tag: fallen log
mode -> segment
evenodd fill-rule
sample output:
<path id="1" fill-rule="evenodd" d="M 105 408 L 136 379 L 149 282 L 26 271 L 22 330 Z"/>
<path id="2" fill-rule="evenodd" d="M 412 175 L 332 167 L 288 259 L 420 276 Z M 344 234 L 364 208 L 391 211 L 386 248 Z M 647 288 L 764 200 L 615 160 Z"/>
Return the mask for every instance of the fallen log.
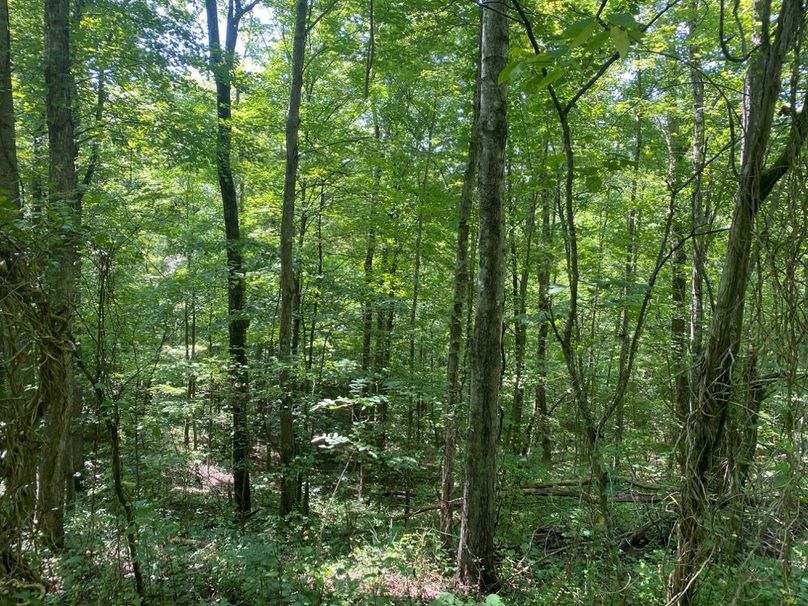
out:
<path id="1" fill-rule="evenodd" d="M 522 494 L 533 496 L 548 497 L 571 498 L 577 499 L 589 503 L 596 503 L 597 497 L 582 489 L 576 490 L 560 487 L 531 487 L 521 489 Z M 613 502 L 656 503 L 665 501 L 673 497 L 676 493 L 670 492 L 665 494 L 643 493 L 636 493 L 626 492 L 606 495 L 608 499 Z"/>

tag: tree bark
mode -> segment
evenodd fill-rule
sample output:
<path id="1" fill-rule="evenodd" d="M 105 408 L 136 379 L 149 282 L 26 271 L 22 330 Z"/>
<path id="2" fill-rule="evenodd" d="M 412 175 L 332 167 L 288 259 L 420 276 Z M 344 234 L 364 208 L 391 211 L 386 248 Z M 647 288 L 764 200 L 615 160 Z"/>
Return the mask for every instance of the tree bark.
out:
<path id="1" fill-rule="evenodd" d="M 462 399 L 460 379 L 461 347 L 463 338 L 464 300 L 467 295 L 469 279 L 469 239 L 471 215 L 478 167 L 479 147 L 479 106 L 481 61 L 480 28 L 478 39 L 478 48 L 470 138 L 462 191 L 458 207 L 458 221 L 452 306 L 449 331 L 449 344 L 447 368 L 447 400 L 441 484 L 440 512 L 441 516 L 441 535 L 444 548 L 449 549 L 452 545 L 452 494 L 454 487 L 454 467 L 458 429 L 456 416 L 458 404 Z"/>
<path id="2" fill-rule="evenodd" d="M 496 451 L 498 432 L 497 422 L 502 361 L 500 355 L 502 331 L 504 288 L 504 249 L 505 239 L 503 215 L 505 154 L 507 134 L 507 103 L 505 86 L 498 82 L 499 75 L 507 62 L 509 41 L 508 34 L 508 16 L 501 10 L 483 9 L 481 72 L 479 189 L 480 197 L 479 269 L 476 311 L 471 359 L 471 389 L 469 423 L 466 448 L 466 477 L 461 518 L 461 531 L 458 555 L 458 567 L 461 580 L 484 590 L 494 588 L 497 583 L 494 543 L 496 516 Z"/>
<path id="3" fill-rule="evenodd" d="M 691 164 L 693 175 L 691 202 L 691 222 L 694 232 L 707 230 L 707 223 L 703 197 L 703 176 L 706 148 L 705 140 L 704 89 L 704 78 L 701 68 L 700 58 L 701 50 L 695 42 L 688 47 L 693 99 L 693 132 Z M 691 262 L 691 284 L 689 336 L 690 361 L 697 360 L 702 353 L 704 316 L 703 299 L 704 277 L 706 270 L 707 236 L 693 235 Z M 698 379 L 697 373 L 690 371 L 689 383 L 688 408 Z M 693 12 L 690 29 L 694 32 L 697 19 L 697 11 L 701 0 L 693 0 Z M 689 365 L 695 369 L 694 364 Z"/>
<path id="4" fill-rule="evenodd" d="M 79 265 L 78 246 L 81 212 L 77 189 L 76 154 L 73 109 L 74 80 L 71 71 L 71 60 L 68 0 L 45 0 L 45 63 L 46 109 L 49 144 L 49 193 L 48 216 L 54 230 L 51 252 L 57 266 L 50 276 L 49 295 L 52 308 L 47 318 L 48 338 L 42 347 L 40 361 L 40 395 L 45 411 L 44 448 L 39 477 L 38 526 L 49 546 L 59 550 L 64 544 L 64 498 L 69 456 L 68 430 L 75 389 L 73 373 L 73 344 L 70 337 L 76 299 Z"/>
<path id="5" fill-rule="evenodd" d="M 669 601 L 681 606 L 693 603 L 698 572 L 710 560 L 704 542 L 707 518 L 712 507 L 708 495 L 715 492 L 718 483 L 716 454 L 722 441 L 730 404 L 733 364 L 738 354 L 742 338 L 743 318 L 754 219 L 762 203 L 778 181 L 792 165 L 804 141 L 808 127 L 808 114 L 803 110 L 794 118 L 786 148 L 769 168 L 765 168 L 775 110 L 779 100 L 783 64 L 803 21 L 804 9 L 799 0 L 784 0 L 781 5 L 775 33 L 770 33 L 771 0 L 762 0 L 756 7 L 756 20 L 760 25 L 760 33 L 746 74 L 742 130 L 744 134 L 738 183 L 738 194 L 728 240 L 728 247 L 706 345 L 699 371 L 698 391 L 686 424 L 683 480 L 679 507 L 677 559 L 669 584 Z"/>
<path id="6" fill-rule="evenodd" d="M 3 288 L 0 298 L 0 392 L 4 393 L 0 401 L 0 437 L 5 453 L 0 459 L 0 479 L 5 491 L 0 500 L 0 577 L 7 575 L 21 577 L 29 576 L 21 545 L 22 527 L 31 517 L 35 500 L 36 455 L 38 451 L 34 430 L 38 419 L 37 400 L 26 393 L 26 385 L 30 383 L 31 362 L 30 358 L 31 342 L 25 322 L 25 311 L 13 298 L 6 295 L 6 286 L 12 291 L 16 289 L 18 281 L 26 277 L 14 268 L 20 261 L 14 250 L 13 242 L 3 237 L 0 241 L 0 259 L 4 265 L 0 272 L 0 284 Z M 19 218 L 20 204 L 19 176 L 16 152 L 15 119 L 12 93 L 9 15 L 7 0 L 0 0 L 0 229 L 4 233 L 14 233 L 8 225 Z"/>
<path id="7" fill-rule="evenodd" d="M 514 454 L 519 454 L 523 451 L 524 437 L 522 431 L 522 423 L 524 396 L 524 390 L 523 377 L 527 338 L 527 323 L 526 319 L 527 305 L 527 292 L 532 256 L 532 244 L 535 227 L 535 218 L 538 196 L 534 193 L 528 213 L 523 235 L 526 247 L 523 265 L 521 271 L 517 271 L 518 265 L 515 239 L 512 244 L 514 300 L 514 392 L 511 404 L 511 423 L 509 427 L 507 443 Z"/>
<path id="8" fill-rule="evenodd" d="M 297 475 L 292 468 L 296 450 L 296 444 L 294 432 L 293 403 L 294 380 L 290 367 L 291 363 L 292 309 L 295 290 L 294 283 L 293 250 L 296 183 L 299 160 L 299 133 L 305 48 L 307 35 L 308 0 L 297 0 L 295 6 L 295 25 L 292 57 L 290 97 L 286 123 L 286 160 L 280 241 L 281 249 L 281 305 L 279 339 L 279 357 L 282 366 L 280 380 L 282 395 L 280 418 L 280 456 L 282 468 L 280 511 L 282 517 L 297 509 L 298 505 Z"/>
<path id="9" fill-rule="evenodd" d="M 629 335 L 630 307 L 629 297 L 633 291 L 636 271 L 636 241 L 638 214 L 637 205 L 637 197 L 640 174 L 640 160 L 643 142 L 642 133 L 642 113 L 638 109 L 635 119 L 635 141 L 633 157 L 633 170 L 628 213 L 626 215 L 626 233 L 627 241 L 624 257 L 623 280 L 623 307 L 620 320 L 619 337 L 620 341 L 619 368 L 619 376 L 626 372 L 626 366 L 629 361 L 631 339 Z M 615 436 L 616 450 L 613 462 L 614 469 L 619 468 L 624 431 L 624 399 L 621 398 L 615 411 Z M 637 71 L 637 98 L 642 99 L 643 92 L 642 85 L 642 71 Z"/>
<path id="10" fill-rule="evenodd" d="M 15 120 L 12 94 L 9 13 L 7 0 L 0 0 L 0 214 L 0 225 L 5 226 L 8 222 L 17 218 L 20 207 L 19 177 L 16 151 Z"/>
<path id="11" fill-rule="evenodd" d="M 552 244 L 551 215 L 551 197 L 544 194 L 542 202 L 542 247 L 538 275 L 538 301 L 541 317 L 536 349 L 537 377 L 534 406 L 527 432 L 529 450 L 537 440 L 541 445 L 541 457 L 543 465 L 548 468 L 552 465 L 552 443 L 550 435 L 547 400 L 547 353 L 549 342 L 549 333 L 552 314 L 552 305 L 549 291 L 552 263 L 552 256 L 549 251 Z"/>
<path id="12" fill-rule="evenodd" d="M 243 12 L 240 2 L 229 2 L 226 19 L 225 48 L 221 48 L 218 20 L 217 0 L 206 0 L 206 8 L 211 69 L 216 83 L 217 116 L 216 163 L 219 185 L 222 198 L 226 240 L 228 276 L 228 325 L 233 441 L 233 471 L 236 514 L 243 515 L 251 511 L 251 500 L 249 462 L 250 443 L 247 412 L 249 398 L 248 385 L 248 364 L 246 352 L 246 342 L 249 319 L 245 316 L 244 303 L 246 286 L 244 277 L 238 201 L 231 164 L 232 139 L 231 122 L 232 111 L 231 86 L 233 71 L 235 64 L 235 51 L 240 22 Z"/>

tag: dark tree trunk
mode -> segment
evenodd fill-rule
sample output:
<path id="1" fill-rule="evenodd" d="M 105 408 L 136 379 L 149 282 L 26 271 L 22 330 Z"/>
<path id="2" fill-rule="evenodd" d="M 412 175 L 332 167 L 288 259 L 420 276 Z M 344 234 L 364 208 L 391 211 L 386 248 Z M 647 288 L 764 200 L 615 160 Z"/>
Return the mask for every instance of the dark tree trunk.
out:
<path id="1" fill-rule="evenodd" d="M 525 441 L 522 429 L 522 423 L 524 396 L 524 386 L 523 379 L 527 339 L 527 292 L 532 256 L 532 245 L 535 226 L 535 216 L 538 199 L 538 195 L 534 193 L 528 213 L 523 235 L 525 242 L 525 250 L 524 261 L 520 271 L 518 271 L 517 249 L 515 241 L 512 242 L 514 301 L 514 392 L 511 404 L 511 422 L 509 429 L 507 441 L 512 453 L 517 454 L 522 452 Z"/>
<path id="2" fill-rule="evenodd" d="M 32 517 L 35 489 L 36 442 L 35 429 L 37 417 L 35 400 L 26 391 L 26 385 L 31 383 L 30 335 L 26 329 L 25 312 L 6 292 L 6 288 L 13 292 L 17 287 L 17 277 L 24 279 L 15 269 L 17 262 L 13 243 L 0 235 L 0 259 L 4 263 L 0 274 L 0 385 L 0 442 L 5 452 L 0 461 L 0 480 L 5 490 L 0 502 L 0 578 L 6 575 L 20 577 L 28 576 L 21 543 L 23 525 Z M 19 177 L 16 153 L 15 120 L 12 94 L 9 17 L 7 0 L 0 0 L 0 229 L 4 234 L 13 232 L 7 226 L 19 217 L 20 202 Z"/>
<path id="3" fill-rule="evenodd" d="M 293 253 L 296 183 L 299 160 L 298 148 L 305 47 L 306 43 L 308 0 L 297 0 L 295 6 L 295 24 L 291 72 L 292 76 L 286 125 L 286 161 L 280 242 L 281 246 L 281 303 L 279 345 L 279 356 L 282 367 L 280 381 L 282 392 L 280 419 L 280 454 L 282 469 L 280 511 L 281 515 L 287 515 L 298 507 L 297 474 L 292 468 L 296 450 L 296 442 L 294 433 L 293 402 L 294 381 L 291 369 L 292 306 L 295 292 L 294 283 Z"/>
<path id="4" fill-rule="evenodd" d="M 450 321 L 447 372 L 447 383 L 448 387 L 441 483 L 441 499 L 440 503 L 442 543 L 447 550 L 452 546 L 452 523 L 453 519 L 451 503 L 454 486 L 454 468 L 458 428 L 457 419 L 457 407 L 462 398 L 460 378 L 461 356 L 461 348 L 463 337 L 464 300 L 467 296 L 469 277 L 469 237 L 472 208 L 477 175 L 479 151 L 479 96 L 480 92 L 481 48 L 478 34 L 478 49 L 470 140 L 462 190 L 458 208 L 458 226 L 454 275 L 453 297 Z"/>
<path id="5" fill-rule="evenodd" d="M 498 434 L 498 408 L 502 361 L 500 351 L 501 346 L 504 290 L 504 251 L 505 239 L 503 214 L 505 154 L 507 128 L 505 87 L 498 82 L 499 74 L 507 63 L 508 47 L 508 16 L 501 10 L 483 9 L 480 117 L 480 154 L 479 177 L 480 207 L 479 267 L 476 313 L 471 358 L 471 389 L 469 423 L 467 435 L 465 480 L 458 559 L 460 580 L 485 590 L 497 585 L 497 575 L 494 550 L 496 466 L 496 450 Z"/>
<path id="6" fill-rule="evenodd" d="M 68 430 L 75 389 L 73 373 L 73 346 L 70 336 L 74 314 L 79 266 L 78 245 L 80 222 L 80 205 L 77 192 L 76 153 L 73 112 L 74 81 L 71 72 L 71 61 L 68 0 L 46 0 L 45 5 L 45 63 L 46 109 L 49 144 L 49 221 L 59 233 L 53 237 L 55 243 L 50 252 L 57 265 L 50 277 L 49 297 L 52 307 L 47 317 L 48 339 L 42 348 L 40 362 L 40 395 L 45 409 L 44 448 L 39 479 L 38 524 L 48 544 L 56 549 L 64 545 L 64 499 L 69 456 Z"/>
<path id="7" fill-rule="evenodd" d="M 534 406 L 528 431 L 528 448 L 536 441 L 540 442 L 542 454 L 542 463 L 549 468 L 552 464 L 552 444 L 549 425 L 549 413 L 547 403 L 547 355 L 552 307 L 549 291 L 552 262 L 550 248 L 552 244 L 551 217 L 551 209 L 552 199 L 549 195 L 545 195 L 542 202 L 542 250 L 538 274 L 538 295 L 539 311 L 541 315 L 536 354 L 538 376 L 536 385 Z"/>
<path id="8" fill-rule="evenodd" d="M 756 41 L 756 48 L 747 70 L 742 128 L 744 134 L 738 185 L 738 195 L 728 239 L 728 247 L 703 357 L 701 361 L 698 388 L 685 430 L 684 465 L 678 524 L 677 562 L 670 579 L 669 601 L 681 606 L 693 603 L 696 576 L 708 559 L 708 549 L 704 543 L 706 532 L 705 524 L 711 508 L 708 495 L 716 490 L 718 484 L 716 455 L 724 437 L 732 387 L 733 362 L 737 357 L 741 343 L 751 245 L 755 217 L 765 199 L 779 180 L 793 164 L 808 131 L 808 114 L 804 109 L 794 117 L 786 147 L 769 168 L 765 167 L 775 110 L 779 101 L 783 63 L 794 43 L 804 17 L 804 8 L 799 0 L 784 0 L 781 5 L 776 30 L 770 33 L 772 1 L 764 0 L 756 5 L 756 22 L 761 26 Z"/>
<path id="9" fill-rule="evenodd" d="M 7 0 L 0 0 L 0 151 L 0 208 L 0 225 L 4 226 L 10 221 L 17 218 L 20 206 L 19 189 L 19 178 L 16 151 L 15 122 L 12 91 L 10 43 L 9 14 Z"/>
<path id="10" fill-rule="evenodd" d="M 249 398 L 248 387 L 248 367 L 246 351 L 246 341 L 249 322 L 244 310 L 245 288 L 240 231 L 238 199 L 231 164 L 232 139 L 231 126 L 231 85 L 235 59 L 235 51 L 240 19 L 244 15 L 240 2 L 229 2 L 226 19 L 225 48 L 221 46 L 219 34 L 217 0 L 206 0 L 210 62 L 216 85 L 217 115 L 216 166 L 223 207 L 227 253 L 228 279 L 228 323 L 233 441 L 233 471 L 236 512 L 242 516 L 251 510 L 249 459 L 250 443 L 247 412 Z"/>

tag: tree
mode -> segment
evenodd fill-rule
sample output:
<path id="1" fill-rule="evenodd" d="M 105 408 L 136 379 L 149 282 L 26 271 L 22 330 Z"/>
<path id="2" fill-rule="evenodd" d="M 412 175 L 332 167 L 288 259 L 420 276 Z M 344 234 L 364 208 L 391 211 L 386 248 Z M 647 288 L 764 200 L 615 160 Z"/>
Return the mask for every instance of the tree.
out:
<path id="1" fill-rule="evenodd" d="M 45 5 L 45 74 L 49 164 L 47 222 L 51 229 L 50 250 L 54 267 L 48 276 L 50 309 L 47 314 L 49 337 L 42 349 L 40 360 L 40 397 L 44 404 L 44 439 L 49 448 L 44 449 L 40 468 L 37 509 L 38 525 L 50 547 L 59 548 L 64 546 L 64 499 L 68 460 L 68 430 L 75 393 L 72 329 L 75 310 L 79 263 L 78 242 L 81 217 L 81 211 L 75 162 L 76 154 L 73 108 L 74 79 L 71 72 L 71 56 L 69 6 L 68 0 L 46 0 Z"/>
<path id="2" fill-rule="evenodd" d="M 281 259 L 280 281 L 281 287 L 281 303 L 279 337 L 279 359 L 282 365 L 280 380 L 282 395 L 280 417 L 280 453 L 282 469 L 280 515 L 286 515 L 298 507 L 298 484 L 297 475 L 292 468 L 296 451 L 293 411 L 293 398 L 294 380 L 291 365 L 291 344 L 293 317 L 293 302 L 295 294 L 293 245 L 294 241 L 294 217 L 297 173 L 299 162 L 299 143 L 300 111 L 302 95 L 304 62 L 307 33 L 308 0 L 297 0 L 295 4 L 295 19 L 291 69 L 291 81 L 286 126 L 286 158 L 280 239 Z"/>
<path id="3" fill-rule="evenodd" d="M 19 209 L 19 177 L 17 166 L 14 108 L 12 92 L 11 67 L 11 52 L 9 22 L 9 14 L 7 0 L 1 0 L 0 5 L 0 147 L 4 151 L 0 156 L 0 207 L 3 211 L 2 219 L 3 223 L 14 217 Z"/>
<path id="4" fill-rule="evenodd" d="M 458 405 L 462 397 L 460 379 L 461 359 L 464 323 L 464 301 L 467 296 L 470 275 L 469 240 L 474 192 L 477 178 L 479 157 L 479 132 L 481 51 L 482 47 L 479 38 L 483 33 L 480 23 L 471 127 L 466 165 L 463 177 L 463 185 L 457 211 L 458 219 L 452 302 L 449 331 L 449 345 L 447 359 L 447 383 L 448 387 L 445 422 L 441 483 L 441 533 L 444 547 L 448 549 L 452 544 L 452 494 L 454 487 L 454 462 L 456 453 L 458 426 L 457 419 Z"/>
<path id="5" fill-rule="evenodd" d="M 228 283 L 228 328 L 230 357 L 231 403 L 233 414 L 233 472 L 236 511 L 242 516 L 251 510 L 251 500 L 249 462 L 250 442 L 247 415 L 249 395 L 248 387 L 247 332 L 249 321 L 245 311 L 245 283 L 238 203 L 231 162 L 232 134 L 232 81 L 235 64 L 235 54 L 240 20 L 257 4 L 257 0 L 245 5 L 239 0 L 229 0 L 227 5 L 225 47 L 220 42 L 217 0 L 206 0 L 206 9 L 211 70 L 216 84 L 217 122 L 216 153 L 216 166 L 223 207 L 227 253 Z"/>
<path id="6" fill-rule="evenodd" d="M 479 196 L 480 202 L 479 268 L 474 329 L 471 353 L 471 390 L 465 462 L 465 479 L 458 560 L 460 579 L 483 589 L 493 588 L 498 581 L 494 554 L 494 530 L 496 519 L 496 452 L 498 436 L 498 411 L 502 361 L 500 355 L 504 298 L 504 214 L 505 152 L 507 129 L 505 86 L 498 79 L 507 62 L 508 48 L 508 14 L 485 6 L 483 10 L 481 45 Z"/>
<path id="7" fill-rule="evenodd" d="M 755 47 L 747 68 L 744 86 L 746 92 L 742 117 L 742 149 L 737 192 L 725 259 L 703 357 L 700 362 L 698 388 L 685 430 L 685 452 L 677 540 L 677 562 L 671 577 L 669 600 L 683 606 L 693 603 L 697 573 L 709 558 L 705 544 L 708 518 L 711 509 L 710 496 L 720 489 L 717 473 L 717 456 L 722 442 L 731 400 L 734 364 L 742 344 L 744 311 L 754 220 L 764 201 L 784 174 L 792 167 L 808 133 L 808 113 L 792 108 L 794 115 L 785 147 L 767 168 L 764 163 L 771 150 L 772 125 L 779 100 L 783 67 L 803 25 L 805 9 L 798 0 L 784 0 L 780 7 L 774 32 L 770 30 L 773 6 L 770 0 L 765 0 L 755 6 Z"/>

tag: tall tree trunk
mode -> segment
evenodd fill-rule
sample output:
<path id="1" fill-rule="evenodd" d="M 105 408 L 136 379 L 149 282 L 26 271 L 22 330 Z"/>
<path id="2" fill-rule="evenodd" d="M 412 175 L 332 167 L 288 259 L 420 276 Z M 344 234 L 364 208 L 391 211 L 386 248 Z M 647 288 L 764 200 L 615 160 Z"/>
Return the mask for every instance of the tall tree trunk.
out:
<path id="1" fill-rule="evenodd" d="M 416 222 L 416 235 L 413 280 L 413 291 L 410 308 L 409 321 L 409 351 L 408 366 L 410 384 L 415 385 L 416 320 L 420 294 L 423 232 L 423 215 L 422 206 L 425 202 L 432 151 L 432 135 L 434 124 L 434 113 L 430 118 L 427 134 L 428 141 L 423 175 L 419 188 L 419 195 Z M 423 395 L 417 389 L 413 397 L 417 400 L 416 411 L 416 439 L 420 444 L 421 420 L 421 405 L 423 401 Z M 407 423 L 407 436 L 409 441 L 412 435 L 412 413 L 413 395 L 408 400 Z"/>
<path id="2" fill-rule="evenodd" d="M 9 13 L 7 0 L 0 0 L 0 151 L 0 209 L 0 224 L 4 226 L 9 222 L 17 218 L 20 207 L 19 177 L 16 151 L 15 120 L 13 102 L 11 72 L 11 59 Z"/>
<path id="3" fill-rule="evenodd" d="M 217 116 L 216 166 L 223 207 L 226 240 L 228 275 L 228 324 L 233 441 L 233 469 L 235 504 L 237 513 L 242 516 L 251 510 L 251 498 L 249 464 L 250 443 L 247 413 L 249 399 L 246 342 L 249 321 L 245 314 L 244 303 L 246 287 L 243 268 L 238 201 L 231 164 L 232 139 L 231 134 L 231 85 L 235 63 L 235 51 L 240 21 L 244 13 L 240 2 L 229 2 L 226 17 L 225 48 L 221 48 L 218 20 L 217 0 L 206 0 L 206 9 L 211 67 L 216 85 Z"/>
<path id="4" fill-rule="evenodd" d="M 33 513 L 35 474 L 37 401 L 25 392 L 31 363 L 29 353 L 31 345 L 24 323 L 25 312 L 6 295 L 6 285 L 11 290 L 17 289 L 13 243 L 0 235 L 0 258 L 4 267 L 0 270 L 0 350 L 0 392 L 4 393 L 0 401 L 0 442 L 5 452 L 0 459 L 0 481 L 5 489 L 0 501 L 0 577 L 11 575 L 19 577 L 29 576 L 23 555 L 21 542 L 23 526 Z M 4 233 L 10 233 L 8 226 L 19 217 L 20 203 L 19 177 L 16 152 L 15 121 L 12 93 L 9 16 L 7 0 L 0 0 L 0 227 Z"/>
<path id="5" fill-rule="evenodd" d="M 629 298 L 632 292 L 636 271 L 636 253 L 635 249 L 637 229 L 637 198 L 640 175 L 640 158 L 643 144 L 642 135 L 642 114 L 639 109 L 635 117 L 635 142 L 633 157 L 633 170 L 628 213 L 626 215 L 626 233 L 627 241 L 624 257 L 623 279 L 624 283 L 623 292 L 623 307 L 620 320 L 619 338 L 621 343 L 619 358 L 619 374 L 622 375 L 629 360 L 631 339 L 629 334 L 630 306 Z M 613 464 L 614 469 L 619 468 L 624 431 L 624 399 L 621 399 L 615 411 L 615 438 L 616 448 Z M 642 71 L 637 71 L 637 96 L 641 103 L 643 93 L 642 84 Z"/>
<path id="6" fill-rule="evenodd" d="M 707 249 L 706 236 L 694 235 L 698 232 L 706 230 L 707 224 L 703 198 L 703 172 L 705 164 L 706 144 L 705 146 L 704 81 L 700 60 L 701 50 L 694 41 L 688 48 L 693 99 L 693 132 L 691 165 L 693 175 L 691 205 L 691 222 L 694 233 L 691 256 L 691 285 L 689 333 L 690 362 L 698 359 L 702 354 L 704 316 L 703 299 L 703 290 Z M 689 382 L 688 409 L 697 384 L 698 374 L 691 370 Z M 702 0 L 693 0 L 690 30 L 694 32 L 698 17 L 697 12 Z M 690 363 L 689 367 L 695 370 L 697 365 Z"/>
<path id="7" fill-rule="evenodd" d="M 296 183 L 299 160 L 299 133 L 305 48 L 307 35 L 308 0 L 295 0 L 295 24 L 291 71 L 292 76 L 286 125 L 286 161 L 280 242 L 281 246 L 281 304 L 279 342 L 279 358 L 282 365 L 280 380 L 282 395 L 280 418 L 280 454 L 282 469 L 280 511 L 281 515 L 287 515 L 298 507 L 297 475 L 292 468 L 296 448 L 293 413 L 293 397 L 294 381 L 291 367 L 292 306 L 295 292 L 294 283 L 293 252 Z"/>
<path id="8" fill-rule="evenodd" d="M 369 217 L 370 227 L 367 240 L 366 251 L 363 268 L 364 272 L 364 299 L 362 303 L 362 336 L 361 368 L 366 375 L 370 369 L 371 361 L 371 351 L 373 332 L 374 293 L 373 286 L 373 266 L 376 249 L 376 239 L 375 210 L 381 175 L 380 167 L 375 167 L 373 171 L 373 178 L 374 184 L 369 203 Z M 373 109 L 374 134 L 375 142 L 379 145 L 381 134 L 378 119 Z"/>
<path id="9" fill-rule="evenodd" d="M 529 449 L 535 441 L 541 442 L 542 462 L 548 469 L 552 463 L 552 444 L 549 427 L 549 415 L 547 403 L 547 357 L 548 341 L 552 311 L 549 291 L 552 262 L 550 251 L 552 240 L 551 221 L 550 223 L 552 198 L 548 195 L 544 195 L 542 202 L 542 248 L 538 274 L 538 300 L 541 317 L 537 343 L 536 357 L 538 374 L 535 395 L 534 407 L 527 433 L 528 438 L 527 445 Z"/>
<path id="10" fill-rule="evenodd" d="M 304 276 L 302 264 L 298 263 L 294 275 L 293 319 L 293 323 L 291 343 L 291 354 L 293 358 L 297 358 L 301 339 L 301 331 L 304 344 L 305 342 L 305 324 L 303 320 L 303 282 Z M 302 254 L 305 239 L 305 235 L 308 224 L 308 212 L 305 210 L 301 213 L 298 231 L 298 248 L 299 254 Z M 305 181 L 301 185 L 300 198 L 305 201 L 306 196 L 305 187 Z"/>
<path id="11" fill-rule="evenodd" d="M 447 368 L 447 383 L 448 387 L 441 483 L 440 513 L 441 517 L 441 535 L 444 548 L 450 549 L 452 545 L 452 523 L 453 519 L 451 502 L 454 485 L 454 468 L 458 428 L 457 419 L 457 407 L 462 398 L 460 381 L 461 349 L 463 334 L 464 300 L 467 296 L 469 277 L 469 239 L 471 215 L 478 167 L 479 147 L 479 106 L 481 61 L 480 29 L 478 42 L 471 130 L 462 191 L 458 206 L 458 224 L 454 276 L 453 294 L 449 333 L 449 346 Z"/>
<path id="12" fill-rule="evenodd" d="M 517 248 L 514 241 L 512 245 L 514 284 L 514 392 L 511 404 L 511 423 L 509 427 L 508 444 L 514 455 L 522 452 L 525 441 L 522 431 L 522 423 L 524 396 L 524 388 L 523 379 L 527 337 L 527 292 L 532 255 L 532 244 L 535 225 L 535 216 L 538 199 L 538 195 L 534 193 L 528 213 L 523 234 L 525 241 L 525 255 L 521 271 L 517 273 Z"/>
<path id="13" fill-rule="evenodd" d="M 771 0 L 763 0 L 756 4 L 756 22 L 761 24 L 746 76 L 742 130 L 744 134 L 738 185 L 738 195 L 728 239 L 728 247 L 706 345 L 700 368 L 698 391 L 685 428 L 684 465 L 677 531 L 677 562 L 670 579 L 668 600 L 681 606 L 693 604 L 696 576 L 710 558 L 705 541 L 707 533 L 706 523 L 712 507 L 708 495 L 714 492 L 718 483 L 716 454 L 722 441 L 729 409 L 732 384 L 733 361 L 737 358 L 742 338 L 744 305 L 748 279 L 751 244 L 755 217 L 765 199 L 779 180 L 793 164 L 808 131 L 808 115 L 804 109 L 794 117 L 785 149 L 769 168 L 765 167 L 775 109 L 779 101 L 783 63 L 803 22 L 804 8 L 799 0 L 784 0 L 781 5 L 776 30 L 770 33 Z"/>
<path id="14" fill-rule="evenodd" d="M 69 450 L 68 430 L 75 388 L 73 373 L 73 346 L 70 336 L 73 321 L 79 268 L 78 245 L 80 222 L 80 204 L 77 191 L 76 154 L 73 112 L 74 81 L 71 71 L 71 61 L 68 0 L 45 0 L 45 63 L 46 109 L 49 143 L 49 221 L 56 226 L 51 253 L 57 265 L 50 278 L 49 295 L 52 307 L 47 317 L 49 335 L 41 350 L 40 369 L 40 394 L 45 409 L 44 448 L 39 479 L 38 524 L 47 544 L 58 549 L 64 545 L 64 500 Z"/>
<path id="15" fill-rule="evenodd" d="M 421 275 L 421 260 L 423 229 L 423 215 L 419 209 L 416 221 L 416 235 L 413 280 L 413 293 L 410 306 L 409 323 L 409 348 L 408 367 L 410 384 L 415 386 L 415 368 L 416 336 L 415 338 L 417 311 L 420 291 Z M 422 396 L 419 392 L 408 397 L 407 426 L 407 436 L 409 441 L 412 435 L 412 412 L 413 400 L 417 400 L 416 409 L 416 442 L 420 444 L 421 416 L 421 406 Z"/>
<path id="16" fill-rule="evenodd" d="M 505 86 L 498 83 L 499 74 L 507 63 L 508 47 L 508 16 L 504 11 L 485 8 L 483 12 L 481 69 L 479 190 L 480 197 L 479 275 L 471 361 L 472 368 L 469 428 L 467 433 L 465 481 L 458 560 L 459 576 L 465 582 L 487 590 L 498 584 L 494 548 L 494 534 L 496 519 L 496 450 L 498 434 L 497 420 L 502 362 L 500 355 L 502 331 L 504 288 L 504 247 L 505 241 L 503 205 L 505 180 L 504 176 L 507 127 Z"/>

